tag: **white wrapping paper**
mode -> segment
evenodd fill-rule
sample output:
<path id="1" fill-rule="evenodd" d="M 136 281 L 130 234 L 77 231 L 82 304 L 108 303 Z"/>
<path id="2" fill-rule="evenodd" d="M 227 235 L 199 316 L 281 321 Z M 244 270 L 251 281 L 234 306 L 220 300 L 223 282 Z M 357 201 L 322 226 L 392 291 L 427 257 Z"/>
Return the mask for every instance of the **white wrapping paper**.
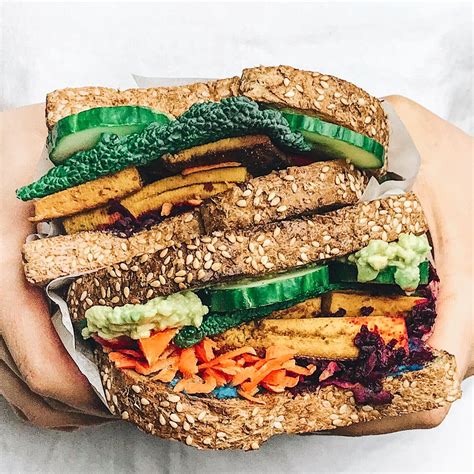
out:
<path id="1" fill-rule="evenodd" d="M 389 181 L 379 184 L 375 178 L 371 179 L 362 197 L 362 201 L 370 201 L 388 195 L 399 194 L 411 190 L 420 166 L 420 157 L 408 132 L 399 118 L 389 103 L 383 101 L 382 105 L 388 116 L 390 128 L 389 157 L 388 171 L 395 173 L 404 179 L 400 181 Z M 101 400 L 107 405 L 104 391 L 101 383 L 99 371 L 94 362 L 92 353 L 88 345 L 80 338 L 76 339 L 67 304 L 61 294 L 61 289 L 80 274 L 59 278 L 49 283 L 46 289 L 47 297 L 59 307 L 52 317 L 53 324 L 65 348 L 79 368 L 88 380 Z M 138 87 L 151 87 L 180 85 L 209 80 L 202 78 L 154 78 L 133 75 Z M 29 236 L 27 240 L 50 237 L 59 233 L 59 229 L 54 222 L 42 223 L 37 226 L 37 233 Z M 45 147 L 42 154 L 38 168 L 38 176 L 42 175 L 52 166 Z"/>

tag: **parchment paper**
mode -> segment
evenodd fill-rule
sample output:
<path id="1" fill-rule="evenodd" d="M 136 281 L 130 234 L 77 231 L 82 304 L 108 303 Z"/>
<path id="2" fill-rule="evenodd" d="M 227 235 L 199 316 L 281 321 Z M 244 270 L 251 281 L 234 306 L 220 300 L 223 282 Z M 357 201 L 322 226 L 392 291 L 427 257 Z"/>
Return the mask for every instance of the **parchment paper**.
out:
<path id="1" fill-rule="evenodd" d="M 389 181 L 379 184 L 375 178 L 371 178 L 361 200 L 370 201 L 384 196 L 403 193 L 411 190 L 420 166 L 420 156 L 407 130 L 389 103 L 383 101 L 382 105 L 388 116 L 390 131 L 388 171 L 395 173 L 404 179 L 400 181 Z M 47 297 L 58 306 L 58 310 L 53 314 L 52 319 L 55 328 L 65 348 L 81 371 L 86 377 L 103 403 L 108 407 L 101 382 L 99 371 L 94 361 L 89 345 L 80 338 L 76 339 L 66 301 L 62 297 L 59 290 L 81 274 L 77 274 L 72 276 L 57 278 L 47 285 L 46 290 Z M 138 87 L 152 87 L 180 85 L 209 80 L 202 78 L 154 78 L 133 75 Z M 40 223 L 37 227 L 37 233 L 29 236 L 27 240 L 50 237 L 59 233 L 59 228 L 53 221 L 48 223 Z M 43 175 L 52 165 L 44 148 L 38 167 L 38 176 Z"/>

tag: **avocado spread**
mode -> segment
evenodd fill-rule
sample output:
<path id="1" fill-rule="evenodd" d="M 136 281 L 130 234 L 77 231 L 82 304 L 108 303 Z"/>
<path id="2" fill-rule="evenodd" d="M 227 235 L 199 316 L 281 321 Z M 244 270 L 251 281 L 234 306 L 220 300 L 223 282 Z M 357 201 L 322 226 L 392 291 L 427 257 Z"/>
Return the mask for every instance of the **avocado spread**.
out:
<path id="1" fill-rule="evenodd" d="M 40 198 L 103 176 L 115 173 L 129 166 L 143 166 L 159 158 L 165 154 L 174 154 L 183 150 L 225 138 L 242 136 L 252 134 L 265 134 L 278 146 L 292 152 L 310 151 L 311 147 L 305 141 L 301 133 L 292 131 L 280 112 L 268 109 L 264 110 L 260 109 L 257 103 L 243 97 L 229 97 L 217 103 L 205 102 L 192 105 L 188 111 L 168 124 L 152 123 L 140 132 L 121 137 L 116 134 L 103 134 L 94 148 L 74 154 L 62 164 L 50 170 L 36 182 L 17 190 L 17 197 L 22 200 L 30 200 L 34 198 Z"/>
<path id="2" fill-rule="evenodd" d="M 121 336 L 127 336 L 133 339 L 148 338 L 153 330 L 163 330 L 167 328 L 189 326 L 200 327 L 203 318 L 208 312 L 208 307 L 204 305 L 196 294 L 190 291 L 175 294 L 165 297 L 156 297 L 143 304 L 127 304 L 123 306 L 112 307 L 106 306 L 93 306 L 86 311 L 87 326 L 82 331 L 83 338 L 88 338 L 94 333 L 105 339 L 111 339 Z"/>
<path id="3" fill-rule="evenodd" d="M 396 283 L 405 291 L 414 291 L 418 286 L 420 279 L 419 265 L 428 258 L 431 248 L 425 233 L 419 236 L 412 234 L 405 234 L 401 233 L 399 237 L 398 241 L 388 243 L 382 240 L 371 240 L 368 245 L 359 251 L 353 254 L 348 256 L 348 261 L 356 264 L 358 272 L 357 280 L 360 282 L 368 282 L 375 279 L 379 272 L 390 266 L 396 267 L 394 278 Z"/>

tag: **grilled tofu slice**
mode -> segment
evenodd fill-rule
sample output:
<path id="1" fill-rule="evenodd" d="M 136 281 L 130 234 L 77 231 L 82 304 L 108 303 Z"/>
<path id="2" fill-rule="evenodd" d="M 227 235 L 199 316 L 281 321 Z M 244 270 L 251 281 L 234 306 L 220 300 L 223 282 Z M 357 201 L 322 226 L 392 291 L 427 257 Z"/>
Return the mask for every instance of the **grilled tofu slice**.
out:
<path id="1" fill-rule="evenodd" d="M 420 297 L 414 296 L 393 295 L 381 296 L 372 296 L 367 294 L 356 292 L 347 292 L 332 292 L 323 296 L 322 300 L 321 311 L 323 315 L 331 315 L 341 310 L 345 311 L 344 316 L 348 317 L 369 316 L 407 316 L 420 299 Z"/>
<path id="2" fill-rule="evenodd" d="M 144 187 L 139 191 L 121 200 L 120 204 L 128 210 L 134 217 L 138 217 L 146 212 L 160 210 L 165 203 L 173 205 L 195 199 L 203 200 L 225 191 L 230 188 L 233 184 L 246 181 L 248 177 L 247 170 L 243 167 L 230 167 L 192 173 L 184 176 L 179 175 L 163 179 Z M 81 231 L 92 230 L 112 224 L 121 217 L 119 213 L 110 213 L 108 206 L 75 215 L 64 219 L 63 224 L 65 231 L 70 235 Z"/>
<path id="3" fill-rule="evenodd" d="M 246 181 L 248 177 L 247 170 L 243 167 L 231 167 L 198 172 L 186 175 L 178 175 L 163 179 L 144 187 L 138 192 L 121 200 L 121 204 L 136 217 L 145 212 L 158 209 L 162 206 L 164 202 L 176 203 L 185 201 L 192 198 L 195 193 L 195 198 L 203 199 L 212 196 L 229 188 L 225 183 L 237 183 Z"/>
<path id="4" fill-rule="evenodd" d="M 225 162 L 238 162 L 247 168 L 252 175 L 259 175 L 266 174 L 273 170 L 290 164 L 285 154 L 273 145 L 271 141 L 267 136 L 261 135 L 250 135 L 240 137 L 226 138 L 210 143 L 193 147 L 172 155 L 170 154 L 164 155 L 161 160 L 165 168 L 172 172 L 177 173 L 187 168 Z"/>
<path id="5" fill-rule="evenodd" d="M 214 338 L 220 347 L 236 348 L 248 345 L 258 350 L 264 349 L 273 345 L 282 345 L 295 350 L 298 355 L 324 359 L 352 359 L 358 356 L 359 351 L 354 343 L 354 339 L 363 325 L 367 325 L 370 331 L 376 328 L 386 343 L 393 339 L 397 340 L 397 346 L 408 349 L 408 337 L 404 318 L 379 316 L 375 317 L 344 318 L 336 317 L 301 319 L 265 319 L 259 322 L 246 324 L 229 330 Z"/>
<path id="6" fill-rule="evenodd" d="M 137 168 L 131 167 L 112 175 L 103 177 L 59 192 L 42 198 L 34 202 L 35 214 L 30 220 L 36 222 L 72 215 L 86 210 L 96 208 L 108 203 L 110 200 L 121 198 L 141 189 L 142 185 L 142 181 Z"/>
<path id="7" fill-rule="evenodd" d="M 317 297 L 306 300 L 291 307 L 283 310 L 279 310 L 271 313 L 270 318 L 273 319 L 302 319 L 311 318 L 319 315 L 321 311 L 321 297 Z"/>

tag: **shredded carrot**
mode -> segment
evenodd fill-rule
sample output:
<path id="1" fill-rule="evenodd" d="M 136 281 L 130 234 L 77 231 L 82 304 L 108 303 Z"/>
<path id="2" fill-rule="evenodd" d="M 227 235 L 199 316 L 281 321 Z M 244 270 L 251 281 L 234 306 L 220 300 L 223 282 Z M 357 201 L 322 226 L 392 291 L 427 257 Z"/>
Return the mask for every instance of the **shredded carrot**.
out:
<path id="1" fill-rule="evenodd" d="M 283 385 L 275 385 L 269 384 L 265 382 L 261 382 L 261 386 L 269 391 L 277 393 L 281 393 L 285 391 L 286 389 L 287 388 Z"/>
<path id="2" fill-rule="evenodd" d="M 178 330 L 173 328 L 158 332 L 147 338 L 139 339 L 139 346 L 145 357 L 145 358 L 150 366 L 154 364 L 163 353 L 175 335 Z"/>
<path id="3" fill-rule="evenodd" d="M 190 378 L 186 379 L 181 379 L 176 385 L 173 390 L 176 392 L 180 392 L 185 391 L 189 394 L 204 393 L 209 393 L 216 388 L 217 384 L 216 380 L 212 376 L 208 375 L 203 375 L 204 381 L 199 377 Z"/>
<path id="4" fill-rule="evenodd" d="M 252 396 L 258 391 L 251 392 L 247 392 L 243 390 L 237 390 L 237 393 L 248 400 L 262 405 L 265 405 L 265 403 L 262 399 Z"/>
<path id="5" fill-rule="evenodd" d="M 266 376 L 262 381 L 262 383 L 266 383 L 272 385 L 280 385 L 285 382 L 286 374 L 286 370 L 284 369 L 277 369 L 279 370 L 275 370 Z"/>
<path id="6" fill-rule="evenodd" d="M 194 347 L 188 347 L 190 348 L 183 349 L 181 353 L 179 358 L 178 369 L 182 373 L 184 377 L 191 377 L 198 373 L 197 359 L 195 352 Z"/>
<path id="7" fill-rule="evenodd" d="M 213 377 L 216 381 L 217 386 L 223 386 L 232 378 L 228 376 L 228 375 L 221 372 L 212 368 L 209 368 L 204 370 L 204 374 Z"/>
<path id="8" fill-rule="evenodd" d="M 233 167 L 237 167 L 241 166 L 241 163 L 235 162 L 226 162 L 222 163 L 219 163 L 187 168 L 185 169 L 180 173 L 184 176 L 194 173 L 195 173 L 203 171 L 207 171 L 215 169 Z"/>
<path id="9" fill-rule="evenodd" d="M 128 356 L 119 352 L 111 352 L 108 355 L 110 361 L 115 362 L 114 363 L 117 368 L 128 369 L 134 369 L 137 361 L 135 359 Z"/>
<path id="10" fill-rule="evenodd" d="M 214 351 L 217 347 L 217 343 L 208 338 L 204 338 L 200 343 L 195 346 L 195 350 L 197 358 L 198 358 L 199 362 L 209 362 L 215 358 Z"/>
<path id="11" fill-rule="evenodd" d="M 280 368 L 283 363 L 287 361 L 290 355 L 286 355 L 278 358 L 269 360 L 258 370 L 255 373 L 251 378 L 249 382 L 246 382 L 241 385 L 245 391 L 249 391 L 256 387 L 263 379 L 273 371 Z"/>
<path id="12" fill-rule="evenodd" d="M 157 380 L 162 382 L 167 383 L 171 382 L 175 377 L 177 372 L 177 366 L 172 367 L 163 369 L 156 375 L 151 378 L 153 380 Z"/>
<path id="13" fill-rule="evenodd" d="M 218 365 L 220 365 L 223 361 L 228 359 L 232 359 L 242 354 L 247 353 L 251 354 L 256 355 L 255 349 L 249 346 L 250 347 L 244 347 L 230 351 L 219 356 L 207 363 L 202 364 L 198 366 L 199 370 Z"/>
<path id="14" fill-rule="evenodd" d="M 166 217 L 169 216 L 173 208 L 173 204 L 169 202 L 166 202 L 162 204 L 160 216 Z"/>
<path id="15" fill-rule="evenodd" d="M 135 368 L 137 372 L 143 375 L 148 375 L 152 373 L 157 372 L 170 367 L 171 366 L 176 366 L 178 362 L 179 356 L 174 356 L 176 357 L 172 357 L 165 359 L 160 359 L 156 361 L 153 365 L 143 364 L 137 361 Z"/>
<path id="16" fill-rule="evenodd" d="M 127 355 L 133 358 L 139 359 L 143 359 L 143 355 L 141 352 L 130 349 L 119 349 L 115 351 L 123 354 L 126 355 Z"/>
<path id="17" fill-rule="evenodd" d="M 242 384 L 245 381 L 249 379 L 256 374 L 257 369 L 253 366 L 249 366 L 244 368 L 238 373 L 233 377 L 232 382 L 231 382 L 233 386 L 237 386 Z"/>
<path id="18" fill-rule="evenodd" d="M 262 360 L 261 358 L 255 355 L 245 353 L 240 356 L 242 361 L 242 359 L 247 363 L 253 363 Z"/>
<path id="19" fill-rule="evenodd" d="M 310 363 L 307 367 L 297 366 L 295 361 L 294 360 L 290 360 L 284 364 L 283 363 L 283 368 L 292 373 L 295 374 L 309 376 L 307 375 L 312 375 L 315 371 L 316 370 L 316 366 Z"/>
<path id="20" fill-rule="evenodd" d="M 287 347 L 283 346 L 272 346 L 266 349 L 266 354 L 265 359 L 273 359 L 289 355 L 292 357 L 296 354 L 296 351 Z"/>

